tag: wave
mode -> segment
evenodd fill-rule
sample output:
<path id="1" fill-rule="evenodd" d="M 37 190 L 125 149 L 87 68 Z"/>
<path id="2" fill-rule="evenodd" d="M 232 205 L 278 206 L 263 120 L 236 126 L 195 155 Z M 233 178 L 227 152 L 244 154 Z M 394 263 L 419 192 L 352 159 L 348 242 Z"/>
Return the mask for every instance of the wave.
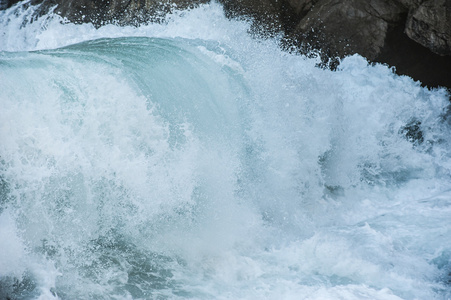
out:
<path id="1" fill-rule="evenodd" d="M 336 72 L 316 67 L 318 60 L 281 51 L 276 39 L 262 40 L 249 36 L 247 22 L 226 19 L 220 6 L 214 3 L 187 11 L 173 13 L 164 24 L 151 24 L 135 28 L 65 24 L 58 16 L 45 16 L 20 28 L 10 9 L 1 14 L 11 19 L 0 24 L 5 42 L 0 57 L 0 226 L 0 296 L 23 299 L 120 298 L 271 299 L 275 298 L 350 299 L 364 297 L 374 299 L 444 299 L 449 296 L 451 185 L 449 97 L 444 89 L 429 90 L 407 77 L 399 77 L 384 65 L 370 65 L 359 55 L 344 58 Z"/>

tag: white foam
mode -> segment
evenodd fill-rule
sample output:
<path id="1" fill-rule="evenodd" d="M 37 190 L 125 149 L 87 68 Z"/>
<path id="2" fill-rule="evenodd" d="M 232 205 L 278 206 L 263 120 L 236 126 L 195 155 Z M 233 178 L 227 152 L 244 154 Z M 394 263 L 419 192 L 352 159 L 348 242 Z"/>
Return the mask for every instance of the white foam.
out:
<path id="1" fill-rule="evenodd" d="M 21 278 L 26 267 L 25 258 L 26 257 L 25 246 L 17 231 L 15 220 L 9 211 L 7 210 L 0 213 L 0 278 L 6 276 L 13 276 Z"/>
<path id="2" fill-rule="evenodd" d="M 112 38 L 136 36 L 171 38 L 179 37 L 193 39 L 213 40 L 222 43 L 229 43 L 238 39 L 243 39 L 243 33 L 245 34 L 250 26 L 245 22 L 231 21 L 225 18 L 222 8 L 219 4 L 213 2 L 191 10 L 183 11 L 175 11 L 167 16 L 163 24 L 150 24 L 137 27 L 129 26 L 120 27 L 113 25 L 106 25 L 97 29 L 91 24 L 73 24 L 55 14 L 45 15 L 32 22 L 28 21 L 25 27 L 22 22 L 23 19 L 30 19 L 35 8 L 31 6 L 26 9 L 10 9 L 1 13 L 0 32 L 1 37 L 0 50 L 5 51 L 26 51 L 52 49 L 99 38 Z"/>
<path id="3" fill-rule="evenodd" d="M 317 60 L 281 52 L 277 40 L 255 40 L 248 35 L 249 23 L 225 19 L 221 6 L 213 3 L 192 10 L 170 14 L 166 23 L 129 27 L 64 24 L 58 16 L 46 16 L 22 28 L 16 19 L 1 21 L 2 51 L 26 51 L 58 48 L 97 38 L 140 37 L 163 38 L 110 40 L 61 50 L 32 53 L 1 53 L 5 68 L 0 69 L 0 134 L 1 176 L 13 184 L 17 215 L 4 211 L 0 217 L 0 238 L 12 241 L 0 255 L 0 275 L 31 270 L 41 289 L 41 297 L 57 297 L 58 288 L 77 295 L 106 295 L 130 298 L 132 292 L 124 288 L 134 267 L 132 255 L 155 253 L 171 258 L 163 263 L 150 254 L 147 259 L 171 271 L 173 281 L 154 293 L 171 297 L 234 299 L 434 299 L 450 295 L 446 280 L 450 263 L 451 237 L 449 126 L 443 119 L 449 104 L 445 90 L 427 90 L 409 78 L 397 76 L 384 65 L 371 66 L 358 54 L 344 59 L 337 72 L 316 68 Z M 402 135 L 406 125 L 413 121 L 421 122 L 424 143 L 414 144 Z M 59 254 L 45 258 L 44 240 Z M 145 289 L 145 281 L 133 287 Z M 12 17 L 11 9 L 1 16 Z M 25 251 L 24 242 L 32 254 Z"/>

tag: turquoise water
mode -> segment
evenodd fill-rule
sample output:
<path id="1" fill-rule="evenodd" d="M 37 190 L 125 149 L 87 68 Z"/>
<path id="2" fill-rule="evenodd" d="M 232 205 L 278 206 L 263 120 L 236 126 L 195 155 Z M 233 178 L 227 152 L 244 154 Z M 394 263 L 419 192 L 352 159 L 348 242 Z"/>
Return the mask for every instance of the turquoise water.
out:
<path id="1" fill-rule="evenodd" d="M 337 72 L 316 68 L 317 60 L 280 51 L 277 40 L 263 40 L 250 37 L 247 22 L 225 19 L 220 5 L 212 4 L 169 15 L 166 23 L 134 27 L 68 25 L 52 14 L 29 23 L 25 22 L 32 11 L 14 7 L 0 15 L 0 209 L 0 298 L 25 299 L 446 299 L 450 297 L 451 222 L 451 184 L 449 96 L 444 89 L 428 90 L 409 78 L 395 75 L 386 65 L 371 66 L 360 56 L 344 58 Z"/>

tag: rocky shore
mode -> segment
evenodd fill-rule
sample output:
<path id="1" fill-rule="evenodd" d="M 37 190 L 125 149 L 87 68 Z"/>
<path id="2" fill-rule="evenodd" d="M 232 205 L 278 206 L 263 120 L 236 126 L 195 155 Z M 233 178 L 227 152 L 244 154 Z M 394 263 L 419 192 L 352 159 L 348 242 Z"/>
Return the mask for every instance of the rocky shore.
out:
<path id="1" fill-rule="evenodd" d="M 254 20 L 252 30 L 257 34 L 276 34 L 282 32 L 284 36 L 284 47 L 293 51 L 305 52 L 320 49 L 324 64 L 333 68 L 338 58 L 351 54 L 358 53 L 372 62 L 380 62 L 396 68 L 397 73 L 408 75 L 430 87 L 442 86 L 451 88 L 451 0 L 218 0 L 224 7 L 227 17 L 249 17 Z M 41 4 L 37 14 L 43 14 L 52 9 L 57 13 L 75 23 L 90 22 L 97 26 L 113 22 L 123 25 L 137 25 L 143 22 L 158 22 L 168 12 L 175 8 L 182 9 L 193 7 L 209 0 L 80 0 L 31 0 L 29 5 Z M 0 9 L 5 9 L 20 1 L 15 0 L 0 0 Z"/>

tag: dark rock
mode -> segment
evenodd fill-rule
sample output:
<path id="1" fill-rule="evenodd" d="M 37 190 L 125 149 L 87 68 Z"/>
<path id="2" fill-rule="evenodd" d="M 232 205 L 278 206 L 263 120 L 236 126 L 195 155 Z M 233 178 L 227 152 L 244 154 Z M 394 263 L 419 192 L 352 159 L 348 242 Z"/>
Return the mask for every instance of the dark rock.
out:
<path id="1" fill-rule="evenodd" d="M 261 0 L 257 1 L 241 0 L 232 1 L 226 0 L 218 0 L 223 5 L 226 16 L 230 18 L 239 18 L 244 17 L 253 21 L 251 30 L 253 34 L 273 35 L 282 32 L 286 32 L 295 27 L 298 21 L 297 13 L 295 11 L 288 1 L 282 0 Z"/>
<path id="2" fill-rule="evenodd" d="M 422 3 L 417 7 L 409 11 L 406 27 L 406 34 L 413 40 L 426 47 L 436 54 L 443 55 L 451 55 L 451 1 L 447 0 L 429 0 Z"/>
<path id="3" fill-rule="evenodd" d="M 137 25 L 150 22 L 159 22 L 164 18 L 166 14 L 174 9 L 185 9 L 194 7 L 196 5 L 209 2 L 209 0 L 164 0 L 162 1 L 156 0 L 66 0 L 34 0 L 34 3 L 41 3 L 38 14 L 45 14 L 52 8 L 56 6 L 54 12 L 74 23 L 91 23 L 98 27 L 110 23 L 114 23 L 120 25 Z"/>
<path id="4" fill-rule="evenodd" d="M 22 0 L 0 0 L 0 10 L 3 10 L 8 8 L 17 3 L 21 1 Z"/>
<path id="5" fill-rule="evenodd" d="M 258 25 L 264 23 L 273 28 L 280 28 L 285 33 L 285 48 L 296 49 L 304 53 L 314 50 L 319 50 L 324 66 L 333 67 L 338 63 L 337 59 L 351 54 L 358 53 L 373 62 L 379 62 L 394 66 L 398 74 L 405 74 L 431 87 L 443 86 L 451 88 L 451 57 L 450 48 L 451 42 L 450 29 L 451 23 L 450 0 L 286 0 L 222 0 L 226 11 L 230 16 L 245 15 L 255 19 L 258 27 L 265 31 L 265 26 Z"/>
<path id="6" fill-rule="evenodd" d="M 333 68 L 338 62 L 338 58 L 357 53 L 374 62 L 381 62 L 395 67 L 398 73 L 408 75 L 430 87 L 443 86 L 451 88 L 451 0 L 218 0 L 224 7 L 227 17 L 244 17 L 253 19 L 251 31 L 258 35 L 272 35 L 282 32 L 284 36 L 283 44 L 288 49 L 307 53 L 313 50 L 318 50 L 323 60 L 323 65 Z M 38 13 L 43 14 L 56 6 L 55 12 L 75 23 L 90 22 L 97 26 L 109 23 L 116 23 L 120 25 L 137 25 L 141 23 L 160 21 L 166 13 L 176 7 L 182 9 L 211 1 L 209 0 L 31 0 L 31 4 L 41 3 Z M 9 6 L 18 0 L 2 0 L 0 9 Z"/>
<path id="7" fill-rule="evenodd" d="M 442 56 L 434 53 L 427 48 L 409 38 L 404 32 L 404 24 L 400 23 L 388 31 L 385 44 L 380 53 L 374 60 L 374 62 L 386 63 L 390 66 L 395 66 L 397 74 L 409 76 L 416 80 L 420 80 L 423 85 L 430 87 L 442 86 L 451 89 L 451 56 Z"/>
<path id="8" fill-rule="evenodd" d="M 318 44 L 317 48 L 324 49 L 326 46 L 330 52 L 342 57 L 350 54 L 357 53 L 361 54 L 370 60 L 376 58 L 384 44 L 387 32 L 390 24 L 399 20 L 404 8 L 392 1 L 374 0 L 369 1 L 349 0 L 321 0 L 309 11 L 296 27 L 294 34 L 298 40 L 312 44 Z"/>

